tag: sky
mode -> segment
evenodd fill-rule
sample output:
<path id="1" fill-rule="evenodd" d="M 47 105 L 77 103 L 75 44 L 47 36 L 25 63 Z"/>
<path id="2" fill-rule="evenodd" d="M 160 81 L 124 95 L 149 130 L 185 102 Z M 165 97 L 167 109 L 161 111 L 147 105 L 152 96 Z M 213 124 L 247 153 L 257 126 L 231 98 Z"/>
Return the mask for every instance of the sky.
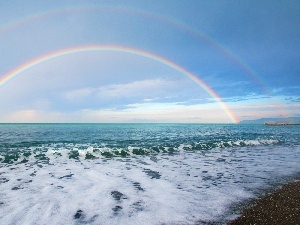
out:
<path id="1" fill-rule="evenodd" d="M 245 120 L 273 117 L 295 117 L 300 115 L 300 1 L 237 1 L 163 0 L 159 1 L 117 0 L 113 1 L 89 0 L 66 0 L 46 1 L 14 0 L 8 1 L 0 0 L 0 122 L 53 122 L 106 123 L 162 122 L 169 123 L 236 123 Z"/>

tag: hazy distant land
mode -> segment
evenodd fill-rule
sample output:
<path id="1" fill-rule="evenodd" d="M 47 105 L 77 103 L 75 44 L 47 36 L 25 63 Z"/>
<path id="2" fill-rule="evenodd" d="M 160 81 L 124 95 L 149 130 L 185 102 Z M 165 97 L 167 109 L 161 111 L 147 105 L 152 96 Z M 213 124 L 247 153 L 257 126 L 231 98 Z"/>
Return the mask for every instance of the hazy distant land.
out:
<path id="1" fill-rule="evenodd" d="M 283 118 L 262 118 L 254 120 L 243 120 L 239 123 L 244 124 L 256 124 L 273 123 L 283 123 L 296 124 L 300 124 L 300 117 L 287 117 Z"/>

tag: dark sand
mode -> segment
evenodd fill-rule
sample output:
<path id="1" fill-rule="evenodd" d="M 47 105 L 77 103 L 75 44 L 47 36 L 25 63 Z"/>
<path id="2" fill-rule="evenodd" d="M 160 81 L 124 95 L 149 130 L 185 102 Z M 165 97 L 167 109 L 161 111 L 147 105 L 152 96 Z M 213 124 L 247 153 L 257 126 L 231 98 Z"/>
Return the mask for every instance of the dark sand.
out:
<path id="1" fill-rule="evenodd" d="M 249 207 L 245 208 L 242 215 L 233 221 L 229 222 L 228 225 L 247 224 L 255 224 L 259 225 L 268 224 L 280 224 L 284 225 L 291 224 L 300 224 L 300 181 L 295 182 L 283 185 L 280 189 L 276 190 L 272 193 L 264 196 L 251 202 Z"/>

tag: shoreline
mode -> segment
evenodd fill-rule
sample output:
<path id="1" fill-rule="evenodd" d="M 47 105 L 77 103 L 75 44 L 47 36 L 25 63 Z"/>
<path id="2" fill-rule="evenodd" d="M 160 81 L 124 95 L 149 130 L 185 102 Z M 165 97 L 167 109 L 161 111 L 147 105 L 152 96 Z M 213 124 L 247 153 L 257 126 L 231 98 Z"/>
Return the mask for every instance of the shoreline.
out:
<path id="1" fill-rule="evenodd" d="M 248 202 L 241 207 L 241 215 L 233 220 L 228 222 L 227 225 L 252 224 L 300 224 L 300 179 L 296 179 L 288 183 L 284 184 L 279 188 L 276 188 L 268 193 Z"/>

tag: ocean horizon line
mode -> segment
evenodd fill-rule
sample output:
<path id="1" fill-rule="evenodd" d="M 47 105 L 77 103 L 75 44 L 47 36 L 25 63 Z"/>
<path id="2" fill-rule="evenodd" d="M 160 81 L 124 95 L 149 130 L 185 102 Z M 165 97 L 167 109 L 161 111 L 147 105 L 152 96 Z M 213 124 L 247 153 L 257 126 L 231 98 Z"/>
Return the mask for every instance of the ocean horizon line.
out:
<path id="1" fill-rule="evenodd" d="M 234 123 L 221 123 L 207 122 L 209 123 L 203 122 L 199 123 L 187 122 L 0 122 L 0 125 L 6 125 L 4 124 L 12 125 L 25 124 L 31 125 L 38 124 L 51 124 L 56 125 L 54 124 L 60 125 L 71 124 L 69 125 L 76 124 L 82 124 L 99 125 L 104 124 L 102 125 L 113 124 L 121 124 L 119 125 L 126 124 L 133 124 L 131 125 L 138 124 L 167 124 L 165 125 L 172 124 L 197 124 L 202 125 L 200 124 L 207 125 L 211 124 L 214 125 L 237 125 L 241 123 L 236 124 Z"/>

